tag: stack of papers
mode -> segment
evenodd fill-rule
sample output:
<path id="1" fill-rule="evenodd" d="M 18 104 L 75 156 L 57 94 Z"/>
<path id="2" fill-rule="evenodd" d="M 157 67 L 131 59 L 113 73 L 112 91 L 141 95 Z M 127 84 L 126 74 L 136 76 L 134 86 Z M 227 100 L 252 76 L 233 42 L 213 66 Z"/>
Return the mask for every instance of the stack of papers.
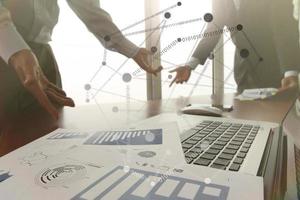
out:
<path id="1" fill-rule="evenodd" d="M 273 88 L 259 88 L 257 89 L 247 89 L 243 91 L 243 93 L 237 96 L 236 99 L 238 99 L 242 101 L 251 100 L 265 99 L 273 96 L 277 94 L 278 90 L 279 89 Z"/>
<path id="2" fill-rule="evenodd" d="M 22 200 L 48 199 L 85 200 L 95 199 L 114 200 L 142 200 L 146 199 L 150 200 L 163 199 L 169 200 L 176 199 L 205 199 L 236 200 L 241 199 L 250 200 L 254 199 L 263 200 L 263 178 L 194 165 L 186 164 L 180 141 L 177 123 L 169 123 L 150 128 L 142 126 L 120 130 L 84 131 L 59 129 L 42 138 L 35 141 L 7 155 L 0 158 L 0 165 L 2 169 L 9 169 L 9 171 L 0 171 L 0 189 L 1 199 Z M 1 178 L 6 180 L 1 182 Z"/>

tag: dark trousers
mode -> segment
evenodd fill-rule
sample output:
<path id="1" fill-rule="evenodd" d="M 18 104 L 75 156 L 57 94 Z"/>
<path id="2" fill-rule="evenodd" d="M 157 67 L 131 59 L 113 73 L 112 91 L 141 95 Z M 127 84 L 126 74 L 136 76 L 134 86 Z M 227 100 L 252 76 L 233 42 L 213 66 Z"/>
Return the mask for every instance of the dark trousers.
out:
<path id="1" fill-rule="evenodd" d="M 7 65 L 0 57 L 0 117 L 2 114 L 2 118 L 6 114 L 15 114 L 26 111 L 31 108 L 39 106 L 38 102 L 36 100 L 23 86 L 18 78 L 16 73 L 12 67 Z M 29 42 L 28 43 L 31 49 L 35 54 L 39 62 L 41 68 L 48 80 L 60 87 L 62 86 L 61 82 L 61 78 L 56 61 L 51 48 L 49 44 L 40 44 Z"/>

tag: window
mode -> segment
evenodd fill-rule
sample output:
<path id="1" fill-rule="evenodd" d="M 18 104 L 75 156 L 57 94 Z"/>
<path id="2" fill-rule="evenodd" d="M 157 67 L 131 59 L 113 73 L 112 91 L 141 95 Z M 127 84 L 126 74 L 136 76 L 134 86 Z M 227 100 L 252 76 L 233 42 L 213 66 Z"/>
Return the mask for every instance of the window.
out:
<path id="1" fill-rule="evenodd" d="M 144 72 L 139 72 L 139 67 L 131 59 L 126 62 L 127 58 L 117 53 L 105 50 L 96 38 L 86 29 L 84 25 L 70 9 L 65 0 L 59 1 L 61 12 L 59 22 L 54 31 L 52 46 L 59 65 L 63 80 L 63 85 L 69 96 L 73 97 L 77 105 L 82 105 L 88 103 L 94 103 L 93 99 L 100 103 L 110 102 L 135 101 L 146 101 L 147 94 L 146 87 L 146 76 Z M 164 69 L 162 73 L 162 94 L 164 99 L 193 95 L 211 94 L 212 76 L 212 61 L 210 60 L 205 70 L 204 74 L 200 79 L 200 74 L 203 73 L 204 67 L 200 66 L 193 73 L 190 80 L 187 84 L 175 86 L 169 89 L 169 84 L 173 75 L 169 74 L 169 70 L 181 64 L 185 64 L 191 55 L 192 50 L 199 41 L 194 40 L 182 42 L 176 42 L 178 38 L 182 38 L 199 34 L 205 23 L 199 18 L 203 18 L 204 14 L 211 11 L 211 1 L 187 0 L 181 0 L 181 6 L 171 7 L 179 2 L 172 0 L 160 1 L 160 10 L 168 9 L 159 16 L 166 28 L 161 29 L 161 51 L 168 49 L 163 52 L 161 59 Z M 101 7 L 112 15 L 113 20 L 121 30 L 130 25 L 137 24 L 123 32 L 127 38 L 139 46 L 145 47 L 145 24 L 143 20 L 145 18 L 144 5 L 144 1 L 140 0 L 130 0 L 126 1 L 114 0 L 101 0 Z M 229 77 L 229 81 L 225 85 L 226 92 L 235 92 L 235 85 L 231 73 L 234 49 L 232 43 L 226 43 L 225 48 L 225 77 Z M 118 70 L 123 63 L 126 64 Z M 107 64 L 102 66 L 103 61 Z M 183 22 L 185 23 L 180 25 L 177 24 Z M 171 45 L 171 48 L 166 48 Z"/>
<path id="2" fill-rule="evenodd" d="M 116 70 L 128 59 L 122 55 L 111 51 L 106 51 L 97 39 L 87 30 L 85 26 L 77 17 L 68 6 L 66 1 L 59 1 L 60 11 L 61 9 L 59 22 L 54 31 L 52 46 L 59 65 L 63 81 L 63 87 L 67 92 L 75 101 L 77 105 L 82 105 L 88 103 L 95 103 L 93 98 L 95 95 L 95 99 L 98 103 L 111 102 L 119 102 L 126 101 L 126 98 L 139 101 L 146 101 L 146 84 L 145 77 L 140 77 L 133 79 L 128 83 L 124 84 L 123 75 L 134 73 L 139 67 L 130 59 L 116 74 Z M 101 0 L 101 7 L 111 14 L 113 20 L 120 29 L 125 27 L 144 18 L 144 5 L 143 1 L 139 0 L 122 1 L 116 0 Z M 136 34 L 126 37 L 137 45 L 144 46 L 144 34 Z M 140 30 L 144 30 L 144 23 L 141 23 L 126 31 L 128 33 Z M 106 65 L 102 66 L 102 61 L 106 61 Z M 123 9 L 130 5 L 130 10 Z M 90 85 L 91 89 L 87 91 Z"/>
<path id="3" fill-rule="evenodd" d="M 161 39 L 161 49 L 168 49 L 168 51 L 162 55 L 162 63 L 166 69 L 174 68 L 174 65 L 183 65 L 189 60 L 194 49 L 201 39 L 199 40 L 185 40 L 184 38 L 191 36 L 198 35 L 205 26 L 206 24 L 203 18 L 206 13 L 211 13 L 211 0 L 203 1 L 191 0 L 181 0 L 182 6 L 176 8 L 169 11 L 171 13 L 171 17 L 167 19 L 166 25 L 171 25 L 170 28 L 166 28 L 163 32 Z M 185 97 L 195 95 L 212 94 L 212 60 L 208 60 L 204 66 L 198 66 L 196 70 L 192 74 L 190 80 L 186 84 L 174 86 L 169 89 L 169 84 L 175 74 L 170 75 L 167 70 L 163 72 L 162 78 L 163 84 L 163 98 L 168 99 L 168 98 Z M 234 46 L 230 41 L 224 45 L 225 57 L 224 61 L 225 77 L 229 79 L 224 86 L 226 92 L 234 92 L 236 87 L 233 81 L 232 73 L 233 63 Z M 165 0 L 161 2 L 161 7 L 162 9 L 174 4 L 174 0 Z M 172 24 L 176 24 L 184 21 L 184 24 L 180 25 L 172 26 Z M 177 38 L 182 38 L 182 42 L 176 42 Z"/>

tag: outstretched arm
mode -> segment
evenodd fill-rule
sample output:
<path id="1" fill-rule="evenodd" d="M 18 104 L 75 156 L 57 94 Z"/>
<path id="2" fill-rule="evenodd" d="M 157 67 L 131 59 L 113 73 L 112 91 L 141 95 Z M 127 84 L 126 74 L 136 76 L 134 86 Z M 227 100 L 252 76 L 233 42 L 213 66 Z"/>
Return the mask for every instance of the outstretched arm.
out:
<path id="1" fill-rule="evenodd" d="M 189 80 L 192 70 L 196 69 L 199 64 L 203 65 L 211 54 L 220 39 L 221 34 L 214 34 L 215 32 L 222 31 L 225 25 L 224 20 L 226 17 L 226 13 L 224 13 L 222 0 L 213 0 L 212 11 L 212 16 L 213 18 L 211 22 L 207 21 L 207 26 L 204 32 L 199 35 L 202 38 L 196 49 L 193 54 L 190 60 L 185 66 L 181 66 L 174 70 L 169 72 L 173 72 L 177 73 L 170 85 L 171 87 L 175 83 L 181 83 L 186 82 Z"/>
<path id="2" fill-rule="evenodd" d="M 135 61 L 141 68 L 150 73 L 155 74 L 161 70 L 161 68 L 157 69 L 153 69 L 147 58 L 152 54 L 145 49 L 140 48 L 124 37 L 122 33 L 118 28 L 113 22 L 109 14 L 104 10 L 100 6 L 98 0 L 68 0 L 68 4 L 69 4 L 71 8 L 84 23 L 87 27 L 97 38 L 101 42 L 105 48 L 118 52 L 124 55 L 129 58 L 133 58 Z"/>

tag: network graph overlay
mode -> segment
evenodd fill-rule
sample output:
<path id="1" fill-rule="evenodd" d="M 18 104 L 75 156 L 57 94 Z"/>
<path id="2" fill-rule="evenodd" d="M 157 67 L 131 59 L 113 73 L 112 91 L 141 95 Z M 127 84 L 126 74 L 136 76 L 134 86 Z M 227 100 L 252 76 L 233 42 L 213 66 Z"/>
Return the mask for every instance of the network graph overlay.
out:
<path id="1" fill-rule="evenodd" d="M 201 199 L 210 200 L 227 200 L 229 191 L 229 187 L 215 184 L 206 184 L 203 182 L 169 175 L 167 179 L 160 179 L 164 175 L 143 170 L 133 169 L 128 172 L 124 172 L 123 167 L 119 166 L 96 181 L 72 198 L 72 200 L 84 200 L 93 199 L 97 200 L 102 199 L 136 200 L 183 200 L 190 199 L 197 200 Z M 157 182 L 152 181 L 156 179 L 162 180 Z"/>
<path id="2" fill-rule="evenodd" d="M 84 87 L 86 91 L 86 102 L 90 102 L 90 100 L 95 100 L 99 93 L 105 94 L 109 94 L 114 96 L 123 97 L 135 101 L 143 101 L 130 97 L 132 96 L 115 93 L 107 89 L 106 87 L 115 76 L 120 76 L 121 80 L 126 84 L 128 84 L 134 79 L 141 79 L 140 75 L 145 76 L 142 69 L 139 68 L 133 72 L 126 72 L 122 74 L 121 72 L 129 61 L 131 58 L 127 58 L 118 66 L 111 66 L 109 60 L 107 60 L 109 51 L 104 49 L 103 57 L 101 65 L 86 85 L 85 83 Z M 115 37 L 119 35 L 124 35 L 125 37 L 132 36 L 149 32 L 149 36 L 144 39 L 144 41 L 137 45 L 140 49 L 143 47 L 148 39 L 157 31 L 163 32 L 164 29 L 171 28 L 175 26 L 196 22 L 202 19 L 194 19 L 167 25 L 167 20 L 171 18 L 171 14 L 170 11 L 177 8 L 183 4 L 181 2 L 177 2 L 177 3 L 150 16 L 144 19 L 142 19 L 122 29 L 118 32 L 112 33 L 109 35 L 104 36 L 104 40 L 107 44 L 110 43 L 112 37 Z M 164 20 L 156 27 L 150 29 L 135 31 L 129 31 L 131 30 L 139 25 L 143 24 L 144 22 L 160 16 L 160 15 L 164 15 Z M 111 70 L 113 74 L 107 78 L 101 86 L 92 86 L 95 80 L 104 68 Z M 160 49 L 155 46 L 151 48 L 152 57 L 156 60 L 158 55 L 163 53 L 158 51 Z M 133 57 L 137 52 L 134 53 Z M 159 43 L 159 40 L 156 42 Z"/>
<path id="3" fill-rule="evenodd" d="M 162 72 L 168 73 L 169 71 L 178 67 L 188 65 L 191 58 L 199 43 L 203 40 L 209 41 L 222 35 L 224 36 L 224 40 L 223 44 L 211 51 L 209 56 L 205 64 L 192 71 L 192 75 L 189 81 L 185 85 L 189 86 L 186 91 L 190 90 L 186 97 L 191 97 L 198 88 L 211 88 L 212 84 L 203 84 L 204 79 L 213 80 L 210 68 L 213 61 L 222 65 L 227 73 L 223 80 L 216 80 L 223 84 L 226 90 L 236 91 L 236 85 L 229 82 L 234 74 L 233 67 L 226 65 L 223 60 L 220 60 L 215 56 L 225 45 L 230 43 L 230 41 L 238 38 L 243 41 L 243 46 L 236 46 L 236 54 L 241 60 L 254 68 L 259 67 L 264 60 L 259 51 L 256 49 L 251 37 L 250 38 L 242 24 L 234 24 L 230 27 L 225 27 L 216 23 L 213 14 L 209 13 L 202 13 L 199 17 L 182 21 L 178 21 L 174 23 L 170 23 L 174 12 L 182 9 L 185 4 L 189 1 L 181 2 L 180 1 L 144 19 L 142 19 L 122 29 L 118 32 L 105 36 L 104 40 L 109 43 L 112 37 L 122 34 L 127 37 L 148 33 L 146 38 L 137 46 L 143 47 L 145 43 L 156 31 L 160 31 L 156 44 L 149 49 L 151 53 L 150 57 L 153 61 L 157 59 L 161 61 L 164 68 Z M 84 86 L 86 94 L 86 102 L 94 101 L 106 120 L 108 118 L 104 113 L 97 99 L 98 95 L 106 94 L 126 99 L 127 105 L 126 109 L 122 109 L 116 106 L 112 108 L 112 112 L 115 113 L 123 111 L 127 112 L 140 112 L 139 108 L 134 110 L 130 108 L 130 102 L 142 103 L 141 110 L 145 108 L 146 102 L 131 95 L 132 89 L 130 84 L 135 80 L 146 81 L 146 74 L 138 65 L 134 71 L 124 69 L 131 58 L 127 58 L 121 62 L 119 66 L 111 66 L 109 60 L 107 60 L 109 51 L 105 49 L 103 54 L 103 58 L 101 64 L 93 76 Z M 180 51 L 180 46 L 192 44 L 187 56 L 184 60 L 184 63 L 175 63 L 171 60 L 166 58 L 171 52 L 176 50 Z M 182 33 L 174 38 L 169 38 L 167 34 L 168 29 L 170 31 L 176 27 L 183 27 L 189 24 L 195 24 L 195 30 L 199 30 L 197 34 Z M 152 28 L 132 31 L 132 29 L 148 20 L 161 16 L 161 22 Z M 121 79 L 120 87 L 124 86 L 125 94 L 119 91 L 117 92 L 107 87 L 116 77 Z M 112 74 L 108 77 L 101 77 L 104 82 L 100 84 L 95 83 L 96 79 L 100 77 L 100 72 L 104 69 L 111 70 Z M 173 79 L 177 77 L 175 73 L 167 76 L 162 82 L 162 88 L 168 88 Z M 167 90 L 167 100 L 164 106 L 166 109 L 169 102 L 168 100 L 174 98 L 176 84 L 173 87 Z M 164 37 L 171 41 L 167 45 L 160 47 L 161 41 Z"/>
<path id="4" fill-rule="evenodd" d="M 110 131 L 98 132 L 96 133 L 92 136 L 83 144 L 87 145 L 155 145 L 162 144 L 163 140 L 163 130 L 161 129 L 151 129 L 149 130 L 145 130 L 123 131 Z"/>
<path id="5" fill-rule="evenodd" d="M 130 95 L 130 83 L 134 80 L 139 80 L 146 81 L 146 73 L 139 67 L 131 73 L 129 69 L 128 72 L 121 73 L 130 59 L 128 58 L 121 62 L 120 66 L 111 66 L 111 62 L 107 60 L 109 51 L 104 48 L 103 58 L 101 64 L 95 73 L 89 81 L 89 82 L 84 85 L 84 88 L 86 92 L 86 102 L 93 100 L 98 104 L 96 97 L 101 94 L 107 94 L 112 95 L 118 97 L 124 98 L 128 101 L 132 101 L 145 103 L 145 101 L 135 98 Z M 179 65 L 163 59 L 162 56 L 166 54 L 173 49 L 176 45 L 180 45 L 181 42 L 185 42 L 180 38 L 174 38 L 171 43 L 166 46 L 167 47 L 160 48 L 160 42 L 167 29 L 171 29 L 180 26 L 188 25 L 193 23 L 204 22 L 203 17 L 200 17 L 177 22 L 173 23 L 168 23 L 172 16 L 172 12 L 178 9 L 184 5 L 180 1 L 175 4 L 160 11 L 144 19 L 142 19 L 122 29 L 118 32 L 112 33 L 104 37 L 104 41 L 109 43 L 112 37 L 122 34 L 127 37 L 136 35 L 141 34 L 149 33 L 147 37 L 138 45 L 141 49 L 146 42 L 155 32 L 160 31 L 159 37 L 156 43 L 157 45 L 150 48 L 151 58 L 153 60 L 159 59 L 165 64 L 172 65 L 173 68 Z M 119 76 L 123 83 L 122 85 L 127 85 L 126 90 L 126 95 L 121 94 L 108 89 L 107 87 L 114 78 Z M 134 31 L 130 31 L 130 30 L 147 21 L 160 16 L 164 17 L 163 18 L 160 23 L 156 26 L 152 28 L 141 30 Z M 100 74 L 100 72 L 105 68 L 112 71 L 112 75 L 104 79 L 104 83 L 99 86 L 94 82 Z M 172 75 L 170 75 L 162 82 L 167 83 L 165 82 L 171 83 Z M 168 67 L 162 70 L 169 71 L 171 67 Z M 118 109 L 113 109 L 113 112 L 120 111 L 122 110 Z M 98 106 L 100 110 L 102 110 L 100 106 Z M 195 27 L 199 27 L 196 24 Z"/>

